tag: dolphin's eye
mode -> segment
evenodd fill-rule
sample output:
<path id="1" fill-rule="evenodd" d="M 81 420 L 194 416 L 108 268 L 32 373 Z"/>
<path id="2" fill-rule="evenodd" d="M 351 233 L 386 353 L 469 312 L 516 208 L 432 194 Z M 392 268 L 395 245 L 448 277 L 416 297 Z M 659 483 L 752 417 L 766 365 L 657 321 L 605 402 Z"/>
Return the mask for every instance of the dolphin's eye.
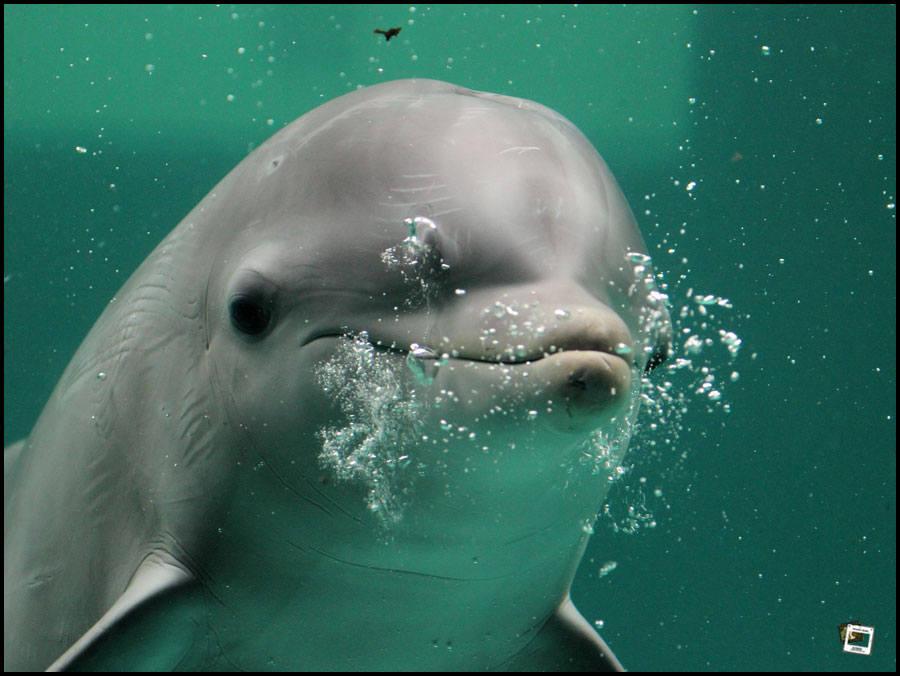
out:
<path id="1" fill-rule="evenodd" d="M 268 328 L 271 321 L 271 311 L 265 302 L 250 296 L 236 296 L 230 301 L 229 311 L 232 322 L 236 329 L 248 335 L 258 335 L 262 333 Z"/>

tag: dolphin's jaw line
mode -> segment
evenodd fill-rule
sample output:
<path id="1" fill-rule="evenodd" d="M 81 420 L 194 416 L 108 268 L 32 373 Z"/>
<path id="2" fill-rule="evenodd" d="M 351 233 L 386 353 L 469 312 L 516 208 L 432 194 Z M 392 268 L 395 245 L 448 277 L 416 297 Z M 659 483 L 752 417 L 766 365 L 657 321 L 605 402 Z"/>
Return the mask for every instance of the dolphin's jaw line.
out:
<path id="1" fill-rule="evenodd" d="M 458 350 L 440 351 L 414 343 L 404 348 L 395 341 L 388 343 L 378 340 L 370 340 L 368 330 L 355 331 L 349 330 L 321 333 L 302 342 L 301 348 L 321 339 L 361 338 L 378 350 L 395 353 L 405 357 L 412 353 L 413 346 L 426 348 L 434 355 L 433 359 L 461 361 L 512 367 L 530 365 L 562 354 L 581 353 L 605 354 L 630 366 L 634 363 L 629 349 L 621 353 L 613 349 L 599 348 L 571 348 L 551 346 L 538 357 L 507 358 L 508 352 L 515 352 L 511 347 L 495 355 L 485 354 L 481 357 L 468 354 L 460 354 Z"/>
<path id="2" fill-rule="evenodd" d="M 335 359 L 341 352 L 371 349 L 377 354 L 396 356 L 391 369 L 395 376 L 405 376 L 409 385 L 419 391 L 419 395 L 440 402 L 446 395 L 463 397 L 469 404 L 468 417 L 479 419 L 491 410 L 517 410 L 521 413 L 548 419 L 557 429 L 579 434 L 598 425 L 620 413 L 629 402 L 632 385 L 640 377 L 636 365 L 617 354 L 598 350 L 562 350 L 526 361 L 509 362 L 465 356 L 437 355 L 426 364 L 413 358 L 411 350 L 392 345 L 379 344 L 366 333 L 344 332 L 318 336 L 313 342 L 325 339 L 333 341 Z M 361 361 L 368 368 L 385 368 L 376 366 L 377 358 L 373 356 Z"/>

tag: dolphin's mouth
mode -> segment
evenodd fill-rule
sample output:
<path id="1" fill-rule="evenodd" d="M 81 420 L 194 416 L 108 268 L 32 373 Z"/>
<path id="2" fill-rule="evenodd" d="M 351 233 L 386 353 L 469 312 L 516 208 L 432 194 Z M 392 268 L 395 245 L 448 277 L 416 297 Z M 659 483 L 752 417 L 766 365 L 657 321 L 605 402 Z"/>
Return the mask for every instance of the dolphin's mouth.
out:
<path id="1" fill-rule="evenodd" d="M 636 326 L 629 326 L 620 314 L 609 305 L 576 289 L 565 287 L 546 298 L 491 290 L 472 293 L 473 298 L 467 302 L 449 305 L 439 311 L 398 315 L 392 319 L 378 318 L 371 322 L 362 317 L 352 324 L 320 325 L 314 329 L 306 342 L 325 337 L 361 336 L 375 348 L 399 354 L 415 361 L 451 361 L 512 367 L 558 360 L 561 355 L 568 355 L 570 362 L 576 353 L 587 355 L 604 355 L 607 360 L 621 360 L 622 366 L 641 370 L 656 367 L 667 357 L 667 333 L 661 329 L 668 323 L 668 313 L 651 313 L 637 318 Z"/>
<path id="2" fill-rule="evenodd" d="M 508 347 L 502 350 L 486 350 L 480 355 L 470 350 L 438 349 L 414 342 L 407 345 L 374 337 L 366 330 L 346 330 L 322 333 L 303 341 L 303 346 L 319 340 L 348 338 L 357 339 L 362 338 L 374 348 L 384 352 L 395 353 L 406 358 L 443 361 L 455 360 L 513 367 L 530 364 L 565 353 L 582 352 L 603 354 L 621 360 L 630 366 L 634 364 L 633 351 L 623 343 L 615 346 L 592 344 L 587 340 L 574 337 L 559 344 L 555 342 L 537 350 L 527 349 L 523 346 Z"/>
<path id="3" fill-rule="evenodd" d="M 634 377 L 638 377 L 635 361 L 630 352 L 619 353 L 611 346 L 576 338 L 560 344 L 547 345 L 538 356 L 504 350 L 486 354 L 473 354 L 471 350 L 439 351 L 413 343 L 400 345 L 395 341 L 380 340 L 364 331 L 356 332 L 345 330 L 320 334 L 305 344 L 321 340 L 334 340 L 339 351 L 341 341 L 357 349 L 362 345 L 378 354 L 398 356 L 394 368 L 404 363 L 417 385 L 430 387 L 437 394 L 448 391 L 464 397 L 478 408 L 489 408 L 507 404 L 529 410 L 565 409 L 567 418 L 586 418 L 610 411 L 624 403 Z"/>

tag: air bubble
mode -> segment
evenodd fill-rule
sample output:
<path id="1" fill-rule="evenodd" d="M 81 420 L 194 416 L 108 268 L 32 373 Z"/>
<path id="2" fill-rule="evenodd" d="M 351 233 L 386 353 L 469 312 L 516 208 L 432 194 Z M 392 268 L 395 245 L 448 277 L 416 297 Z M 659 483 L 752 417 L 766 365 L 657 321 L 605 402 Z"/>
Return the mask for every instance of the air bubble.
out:
<path id="1" fill-rule="evenodd" d="M 449 355 L 438 355 L 436 352 L 429 348 L 421 346 L 416 343 L 412 343 L 406 359 L 407 366 L 414 376 L 417 382 L 426 385 L 432 384 L 438 373 L 441 366 L 447 363 L 449 359 Z"/>

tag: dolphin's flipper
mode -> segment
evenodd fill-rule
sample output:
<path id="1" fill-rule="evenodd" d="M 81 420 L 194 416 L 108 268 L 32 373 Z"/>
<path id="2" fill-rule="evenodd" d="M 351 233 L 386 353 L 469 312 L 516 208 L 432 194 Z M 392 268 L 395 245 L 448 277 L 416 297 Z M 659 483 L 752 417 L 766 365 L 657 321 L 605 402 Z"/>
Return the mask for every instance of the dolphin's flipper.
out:
<path id="1" fill-rule="evenodd" d="M 503 666 L 504 670 L 517 671 L 626 671 L 622 665 L 600 636 L 575 607 L 568 597 L 543 626 L 533 641 L 509 662 Z"/>
<path id="2" fill-rule="evenodd" d="M 4 448 L 4 506 L 6 498 L 10 493 L 9 488 L 10 488 L 9 479 L 11 475 L 11 468 L 14 467 L 26 443 L 26 439 L 22 439 Z"/>
<path id="3" fill-rule="evenodd" d="M 194 643 L 203 633 L 197 619 L 202 597 L 199 584 L 191 574 L 179 567 L 151 555 L 143 561 L 123 593 L 102 617 L 49 667 L 46 671 L 94 671 L 169 670 L 182 667 L 185 656 L 197 653 L 192 650 Z"/>

